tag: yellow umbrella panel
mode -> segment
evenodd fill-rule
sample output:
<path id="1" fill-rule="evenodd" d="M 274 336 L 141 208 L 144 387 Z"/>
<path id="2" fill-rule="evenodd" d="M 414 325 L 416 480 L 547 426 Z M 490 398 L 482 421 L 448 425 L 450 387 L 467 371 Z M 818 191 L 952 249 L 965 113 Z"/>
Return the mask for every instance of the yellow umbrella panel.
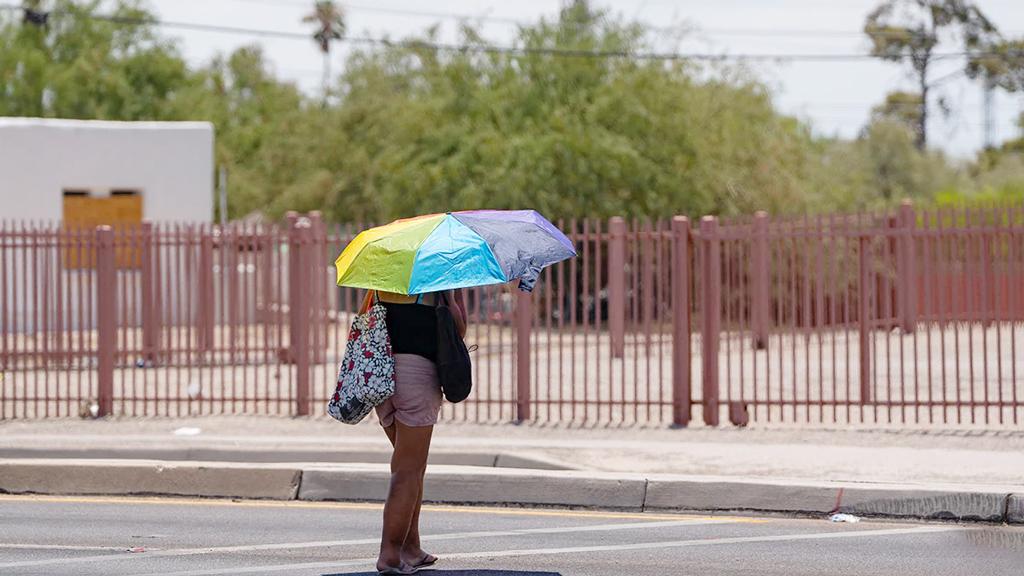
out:
<path id="1" fill-rule="evenodd" d="M 362 232 L 346 247 L 336 260 L 337 278 L 338 285 L 387 291 L 407 295 L 414 259 L 421 244 L 445 218 L 445 214 L 435 214 L 397 221 Z"/>

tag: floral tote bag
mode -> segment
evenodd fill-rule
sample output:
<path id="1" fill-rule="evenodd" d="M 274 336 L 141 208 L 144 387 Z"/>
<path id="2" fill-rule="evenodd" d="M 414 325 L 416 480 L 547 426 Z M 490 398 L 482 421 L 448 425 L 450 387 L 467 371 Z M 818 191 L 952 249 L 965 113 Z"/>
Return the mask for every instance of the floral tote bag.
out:
<path id="1" fill-rule="evenodd" d="M 339 421 L 350 424 L 357 424 L 375 407 L 394 394 L 395 387 L 394 372 L 395 362 L 385 322 L 386 310 L 375 297 L 374 303 L 367 312 L 356 316 L 349 332 L 345 353 L 338 375 L 336 389 L 327 406 L 328 414 Z"/>

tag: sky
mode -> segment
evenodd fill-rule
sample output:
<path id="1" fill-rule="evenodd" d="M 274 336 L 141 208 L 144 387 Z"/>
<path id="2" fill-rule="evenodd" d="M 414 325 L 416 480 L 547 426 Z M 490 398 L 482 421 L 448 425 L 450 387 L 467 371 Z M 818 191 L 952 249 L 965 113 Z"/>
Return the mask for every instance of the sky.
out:
<path id="1" fill-rule="evenodd" d="M 597 0 L 593 3 L 624 18 L 671 30 L 657 35 L 659 51 L 726 54 L 866 54 L 870 44 L 860 31 L 866 16 L 879 0 Z M 850 61 L 750 62 L 749 69 L 771 88 L 778 109 L 806 120 L 818 134 L 854 138 L 865 124 L 872 107 L 882 101 L 886 93 L 898 89 L 913 89 L 914 84 L 903 65 L 871 60 Z M 338 3 L 345 9 L 349 34 L 397 39 L 420 33 L 437 24 L 443 41 L 457 41 L 458 15 L 469 17 L 495 44 L 509 44 L 516 33 L 516 23 L 556 17 L 563 0 L 451 0 L 427 2 L 412 0 L 355 0 Z M 308 33 L 313 28 L 300 20 L 312 10 L 313 0 L 148 0 L 162 20 Z M 210 32 L 164 29 L 166 35 L 178 38 L 186 58 L 196 66 L 207 62 L 214 56 L 254 42 L 262 45 L 278 76 L 293 81 L 310 94 L 319 94 L 323 59 L 313 40 L 254 37 Z M 978 84 L 956 75 L 955 61 L 936 68 L 933 79 L 954 74 L 937 91 L 953 111 L 945 117 L 933 100 L 929 128 L 930 142 L 955 157 L 969 157 L 984 145 L 983 91 Z M 977 0 L 979 7 L 1007 36 L 1024 37 L 1024 0 Z M 996 92 L 994 99 L 994 142 L 1020 136 L 1015 120 L 1024 109 L 1024 96 Z M 341 71 L 350 46 L 342 44 L 332 52 L 332 73 Z M 952 44 L 943 51 L 958 51 Z M 688 31 L 680 40 L 679 29 Z"/>

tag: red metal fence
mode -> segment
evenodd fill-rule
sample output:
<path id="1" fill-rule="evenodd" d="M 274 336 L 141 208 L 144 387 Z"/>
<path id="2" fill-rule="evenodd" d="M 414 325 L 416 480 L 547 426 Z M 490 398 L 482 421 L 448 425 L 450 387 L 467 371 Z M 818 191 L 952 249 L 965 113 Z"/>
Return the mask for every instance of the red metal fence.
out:
<path id="1" fill-rule="evenodd" d="M 444 406 L 446 419 L 485 422 L 520 420 L 589 424 L 687 425 L 696 413 L 705 424 L 756 422 L 987 425 L 1018 425 L 1024 404 L 1024 205 L 984 209 L 916 210 L 908 204 L 893 213 L 776 220 L 763 215 L 733 220 L 609 221 L 585 220 L 559 222 L 576 242 L 581 256 L 546 270 L 534 295 L 524 295 L 508 285 L 470 290 L 470 344 L 476 344 L 474 393 L 464 404 Z M 361 291 L 333 287 L 333 260 L 359 227 L 325 226 L 315 213 L 275 225 L 145 224 L 141 227 L 91 230 L 27 223 L 0 223 L 0 419 L 98 414 L 185 415 L 234 413 L 320 415 L 332 387 L 352 313 L 363 299 Z"/>

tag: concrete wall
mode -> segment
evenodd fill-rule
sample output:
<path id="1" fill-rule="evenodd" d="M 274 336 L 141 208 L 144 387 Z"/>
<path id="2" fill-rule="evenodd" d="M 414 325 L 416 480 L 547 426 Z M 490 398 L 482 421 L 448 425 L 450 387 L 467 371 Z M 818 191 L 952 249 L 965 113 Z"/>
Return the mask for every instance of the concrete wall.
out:
<path id="1" fill-rule="evenodd" d="M 97 196 L 104 196 L 116 188 L 140 190 L 143 200 L 143 214 L 145 219 L 171 221 L 210 222 L 213 214 L 213 125 L 203 122 L 119 122 L 18 118 L 0 118 L 0 216 L 9 219 L 60 220 L 65 189 L 87 189 Z"/>

